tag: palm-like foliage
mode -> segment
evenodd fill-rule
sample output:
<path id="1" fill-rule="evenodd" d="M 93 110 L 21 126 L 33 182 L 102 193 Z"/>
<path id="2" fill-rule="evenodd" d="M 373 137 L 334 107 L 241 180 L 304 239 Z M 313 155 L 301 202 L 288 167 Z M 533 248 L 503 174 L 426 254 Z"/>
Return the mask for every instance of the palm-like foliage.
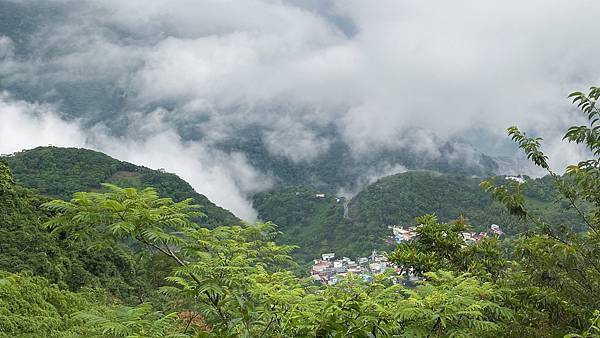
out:
<path id="1" fill-rule="evenodd" d="M 187 229 L 195 227 L 194 223 L 189 219 L 202 214 L 195 210 L 199 207 L 191 204 L 191 199 L 175 202 L 168 198 L 160 198 L 154 188 L 147 188 L 141 191 L 131 188 L 122 188 L 109 184 L 102 184 L 109 191 L 105 193 L 91 192 L 81 192 L 75 193 L 72 201 L 53 200 L 41 206 L 57 215 L 44 225 L 57 233 L 65 233 L 71 237 L 91 242 L 95 245 L 110 245 L 116 240 L 136 240 L 148 246 L 165 253 L 175 259 L 180 260 L 171 249 L 182 243 L 182 233 Z"/>
<path id="2" fill-rule="evenodd" d="M 504 331 L 506 323 L 512 318 L 512 313 L 509 309 L 498 304 L 501 300 L 501 291 L 490 282 L 483 283 L 477 279 L 465 274 L 456 276 L 448 272 L 439 271 L 425 274 L 429 281 L 406 293 L 408 296 L 398 313 L 398 317 L 403 321 L 404 332 L 411 336 L 461 337 L 466 336 L 488 337 L 495 336 Z"/>
<path id="3" fill-rule="evenodd" d="M 190 335 L 180 332 L 181 324 L 176 313 L 164 314 L 154 310 L 150 304 L 143 304 L 136 307 L 117 306 L 112 308 L 106 308 L 94 309 L 80 312 L 75 315 L 75 318 L 82 321 L 92 329 L 93 333 L 100 337 L 112 337 L 117 338 L 121 337 L 136 338 L 171 338 L 190 337 Z"/>
<path id="4" fill-rule="evenodd" d="M 273 281 L 284 277 L 284 275 L 271 276 L 283 266 L 292 264 L 289 254 L 293 247 L 278 246 L 272 241 L 276 233 L 274 226 L 269 223 L 259 223 L 254 225 L 226 227 L 219 227 L 213 230 L 201 229 L 188 233 L 189 239 L 184 248 L 184 252 L 190 261 L 178 269 L 173 277 L 167 279 L 178 287 L 164 287 L 163 292 L 189 301 L 189 305 L 199 312 L 212 323 L 214 332 L 224 335 L 251 335 L 261 330 L 275 328 L 267 323 L 272 319 L 266 319 L 262 300 L 265 295 L 254 290 L 263 289 Z"/>
<path id="5" fill-rule="evenodd" d="M 450 272 L 425 273 L 429 280 L 421 283 L 415 289 L 409 289 L 399 285 L 388 285 L 384 277 L 380 277 L 373 283 L 367 283 L 355 278 L 349 278 L 325 290 L 315 306 L 311 317 L 316 325 L 315 334 L 320 337 L 442 337 L 464 336 L 481 337 L 495 336 L 502 331 L 504 323 L 511 318 L 511 311 L 507 308 L 498 305 L 502 293 L 491 283 L 482 283 L 476 278 L 466 275 L 457 276 Z"/>

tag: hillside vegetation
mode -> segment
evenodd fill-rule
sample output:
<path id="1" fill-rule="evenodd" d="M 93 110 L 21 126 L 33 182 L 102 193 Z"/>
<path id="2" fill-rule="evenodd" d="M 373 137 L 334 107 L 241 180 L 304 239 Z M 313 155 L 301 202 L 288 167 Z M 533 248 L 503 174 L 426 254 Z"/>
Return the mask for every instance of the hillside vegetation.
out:
<path id="1" fill-rule="evenodd" d="M 293 252 L 295 259 L 302 263 L 306 263 L 327 252 L 334 252 L 339 255 L 353 257 L 366 254 L 375 249 L 386 249 L 393 248 L 384 242 L 385 236 L 379 225 L 374 229 L 366 225 L 356 223 L 344 218 L 344 205 L 346 201 L 327 194 L 323 197 L 316 197 L 322 192 L 310 187 L 298 186 L 254 195 L 253 205 L 258 212 L 260 219 L 273 222 L 278 225 L 278 230 L 282 231 L 279 241 L 284 244 L 300 246 Z"/>
<path id="2" fill-rule="evenodd" d="M 462 216 L 468 219 L 470 229 L 477 231 L 488 230 L 491 224 L 499 224 L 509 236 L 525 231 L 528 223 L 511 214 L 479 186 L 483 178 L 461 175 L 444 174 L 427 171 L 411 171 L 382 178 L 364 189 L 349 201 L 326 193 L 324 198 L 316 197 L 321 191 L 305 186 L 291 187 L 254 195 L 253 204 L 262 220 L 275 222 L 283 233 L 280 239 L 282 243 L 301 246 L 294 253 L 300 261 L 307 262 L 318 257 L 321 253 L 332 252 L 350 257 L 365 256 L 373 250 L 388 250 L 394 247 L 385 240 L 391 234 L 388 225 L 412 226 L 418 216 L 434 213 L 442 222 L 450 222 Z M 579 228 L 583 227 L 582 221 L 577 220 L 576 212 L 565 205 L 565 200 L 560 198 L 553 181 L 548 177 L 538 179 L 528 179 L 522 186 L 532 211 L 543 215 L 545 220 L 556 223 L 569 223 Z M 344 206 L 347 202 L 348 208 L 348 217 L 344 217 Z M 502 176 L 497 181 L 506 181 Z"/>
<path id="3" fill-rule="evenodd" d="M 306 186 L 292 186 L 258 194 L 253 197 L 253 204 L 261 220 L 274 222 L 282 233 L 278 239 L 278 243 L 299 246 L 292 254 L 301 263 L 306 264 L 323 253 L 330 252 L 351 257 L 368 255 L 373 249 L 389 251 L 394 248 L 387 238 L 390 234 L 389 225 L 412 225 L 416 217 L 434 212 L 441 221 L 452 221 L 464 214 L 473 230 L 483 230 L 493 223 L 498 224 L 510 235 L 523 231 L 526 225 L 516 217 L 512 216 L 479 187 L 482 178 L 425 171 L 412 171 L 404 173 L 385 177 L 370 185 L 349 201 L 326 192 L 324 197 L 317 197 L 322 191 Z M 241 221 L 228 211 L 213 204 L 204 196 L 195 192 L 189 184 L 174 174 L 157 171 L 114 159 L 102 153 L 84 149 L 49 147 L 41 147 L 21 152 L 5 158 L 13 171 L 17 182 L 46 196 L 67 199 L 76 191 L 96 191 L 101 189 L 100 183 L 107 182 L 123 187 L 142 188 L 152 186 L 163 196 L 179 201 L 191 197 L 194 203 L 201 205 L 205 217 L 195 219 L 198 223 L 210 227 L 229 224 L 237 224 Z M 574 211 L 561 207 L 564 201 L 557 200 L 557 193 L 551 179 L 528 180 L 524 187 L 524 191 L 534 210 L 539 212 L 552 221 L 567 222 L 574 218 Z M 343 217 L 345 204 L 348 208 L 347 217 Z"/>
<path id="4" fill-rule="evenodd" d="M 525 223 L 518 218 L 509 214 L 504 207 L 478 186 L 485 178 L 460 175 L 444 174 L 425 171 L 415 171 L 389 176 L 381 179 L 366 188 L 351 200 L 349 214 L 353 221 L 360 223 L 411 225 L 417 217 L 426 214 L 436 214 L 441 221 L 455 220 L 462 214 L 475 230 L 483 230 L 493 224 L 499 224 L 510 234 L 515 234 L 524 230 Z M 548 221 L 557 222 L 570 221 L 577 218 L 574 210 L 569 210 L 560 196 L 552 179 L 546 177 L 539 179 L 527 179 L 521 187 L 527 200 L 532 206 L 532 211 L 540 211 Z M 505 182 L 504 177 L 497 177 L 498 181 Z"/>
<path id="5" fill-rule="evenodd" d="M 29 189 L 16 185 L 9 190 L 4 190 L 0 195 L 0 270 L 11 272 L 19 272 L 26 271 L 37 276 L 41 276 L 65 289 L 78 290 L 83 287 L 103 287 L 114 295 L 127 300 L 143 298 L 148 285 L 142 280 L 143 270 L 134 263 L 134 257 L 125 246 L 105 247 L 91 247 L 82 242 L 69 240 L 52 235 L 41 226 L 49 219 L 48 213 L 40 208 L 41 204 L 51 200 L 39 195 Z M 0 160 L 0 166 L 4 165 Z"/>
<path id="6" fill-rule="evenodd" d="M 414 220 L 416 235 L 371 265 L 394 264 L 379 272 L 339 272 L 339 280 L 320 286 L 291 272 L 298 266 L 289 254 L 296 248 L 278 243 L 279 230 L 270 222 L 208 228 L 194 221 L 202 214 L 191 198 L 179 201 L 160 196 L 155 188 L 122 188 L 111 183 L 89 188 L 90 192 L 75 192 L 70 199 L 50 199 L 20 185 L 3 160 L 0 165 L 0 337 L 448 337 L 600 337 L 600 254 L 600 181 L 597 157 L 568 167 L 566 175 L 557 175 L 549 166 L 539 138 L 530 138 L 513 126 L 508 133 L 534 163 L 548 172 L 548 177 L 523 183 L 494 176 L 479 185 L 492 199 L 477 189 L 475 178 L 426 172 L 411 172 L 380 179 L 349 202 L 300 186 L 256 196 L 255 201 L 263 216 L 280 219 L 284 242 L 305 241 L 311 250 L 352 248 L 357 251 L 381 238 L 367 237 L 390 224 L 410 219 L 411 212 L 422 213 L 434 209 L 441 215 L 426 214 Z M 466 244 L 463 235 L 471 226 L 464 217 L 450 222 L 443 220 L 459 213 L 483 223 L 503 214 L 497 203 L 504 207 L 507 219 L 515 218 L 515 233 L 521 224 L 523 232 L 501 239 L 493 235 Z M 584 143 L 594 154 L 600 154 L 600 136 L 587 126 L 570 128 L 565 137 L 571 142 Z M 590 94 L 575 93 L 593 122 L 598 120 L 600 111 L 585 103 L 600 98 L 600 88 L 593 88 Z M 117 167 L 95 177 L 110 175 L 112 180 L 130 183 L 133 178 L 143 184 L 141 176 Z M 40 172 L 56 174 L 58 168 L 71 168 L 73 178 L 77 161 Z M 90 183 L 74 179 L 73 185 Z"/>
<path id="7" fill-rule="evenodd" d="M 198 221 L 208 226 L 213 226 L 229 224 L 237 224 L 241 221 L 230 212 L 215 205 L 205 196 L 196 192 L 189 184 L 174 174 L 159 171 L 117 160 L 105 154 L 87 149 L 50 147 L 40 147 L 23 151 L 4 158 L 12 170 L 17 182 L 26 187 L 31 188 L 46 196 L 55 198 L 68 199 L 77 191 L 91 191 L 101 189 L 100 184 L 107 182 L 123 187 L 131 187 L 142 188 L 150 186 L 155 187 L 161 195 L 178 200 L 192 198 L 195 203 L 202 206 L 202 210 L 207 216 Z"/>

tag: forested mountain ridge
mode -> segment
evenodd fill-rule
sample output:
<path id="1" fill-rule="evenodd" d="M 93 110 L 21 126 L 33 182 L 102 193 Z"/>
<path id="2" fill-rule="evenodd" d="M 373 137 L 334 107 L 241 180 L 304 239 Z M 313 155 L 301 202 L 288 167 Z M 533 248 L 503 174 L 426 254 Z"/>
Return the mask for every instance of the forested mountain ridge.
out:
<path id="1" fill-rule="evenodd" d="M 391 234 L 390 225 L 411 226 L 417 217 L 426 214 L 435 214 L 441 221 L 450 222 L 464 215 L 474 231 L 488 230 L 491 224 L 499 224 L 508 235 L 518 234 L 526 229 L 526 222 L 511 214 L 479 186 L 485 178 L 456 174 L 446 174 L 429 171 L 411 171 L 384 177 L 369 185 L 350 200 L 323 192 L 309 186 L 296 186 L 274 190 L 254 195 L 253 204 L 262 220 L 275 222 L 283 233 L 279 240 L 283 243 L 300 246 L 295 252 L 295 257 L 304 263 L 326 252 L 333 252 L 350 257 L 363 256 L 374 250 L 389 250 L 394 247 L 387 240 Z M 527 179 L 523 186 L 525 196 L 532 207 L 532 211 L 542 214 L 548 221 L 570 223 L 577 219 L 575 210 L 565 208 L 550 177 Z M 579 221 L 575 221 L 577 228 L 584 225 Z M 498 176 L 497 181 L 505 181 L 504 176 Z"/>
<path id="2" fill-rule="evenodd" d="M 478 186 L 484 178 L 462 174 L 446 174 L 430 171 L 411 171 L 384 177 L 369 185 L 350 200 L 304 185 L 283 187 L 257 194 L 253 198 L 253 205 L 262 220 L 275 222 L 282 233 L 277 242 L 299 246 L 293 256 L 300 262 L 308 262 L 326 251 L 353 257 L 367 254 L 375 249 L 388 251 L 394 247 L 386 240 L 390 234 L 389 225 L 411 226 L 417 216 L 434 213 L 443 221 L 451 221 L 462 215 L 466 217 L 475 230 L 483 230 L 493 223 L 501 225 L 504 230 L 513 234 L 523 229 L 523 222 L 512 216 Z M 102 153 L 86 149 L 47 147 L 37 147 L 4 158 L 12 169 L 16 181 L 47 196 L 69 199 L 75 191 L 94 191 L 100 188 L 100 183 L 106 182 L 125 187 L 155 187 L 161 196 L 170 197 L 177 201 L 191 197 L 207 216 L 198 220 L 200 224 L 208 226 L 235 224 L 241 222 L 233 214 L 213 204 L 204 196 L 195 192 L 189 184 L 175 175 L 120 161 Z M 572 218 L 574 210 L 555 211 L 551 206 L 555 203 L 556 192 L 551 180 L 545 179 L 528 180 L 524 186 L 526 195 L 533 205 L 553 220 L 568 220 Z"/>
<path id="3" fill-rule="evenodd" d="M 3 157 L 11 169 L 17 182 L 26 187 L 34 189 L 45 196 L 64 199 L 70 199 L 73 193 L 79 191 L 90 191 L 100 189 L 100 183 L 111 183 L 119 186 L 140 188 L 152 186 L 163 196 L 179 200 L 192 198 L 194 203 L 200 205 L 205 216 L 199 221 L 208 226 L 231 224 L 237 224 L 241 221 L 230 212 L 214 204 L 205 196 L 197 192 L 185 181 L 174 174 L 151 169 L 115 159 L 103 153 L 81 148 L 65 148 L 49 146 L 26 150 L 7 156 Z"/>
<path id="4" fill-rule="evenodd" d="M 482 230 L 495 223 L 500 225 L 512 235 L 523 231 L 523 222 L 516 217 L 510 215 L 505 209 L 480 187 L 480 183 L 487 178 L 482 177 L 440 173 L 427 171 L 413 171 L 384 177 L 364 189 L 353 198 L 349 204 L 349 216 L 354 222 L 363 223 L 411 225 L 418 216 L 426 214 L 435 214 L 442 221 L 452 221 L 463 215 L 476 230 Z M 527 178 L 521 186 L 528 202 L 532 204 L 533 211 L 541 211 L 549 221 L 563 221 L 576 219 L 575 211 L 562 207 L 555 209 L 554 206 L 562 201 L 552 179 L 545 177 L 536 179 Z M 506 181 L 505 176 L 499 176 L 495 179 L 501 182 Z"/>
<path id="5" fill-rule="evenodd" d="M 282 233 L 279 239 L 281 243 L 300 246 L 294 252 L 295 259 L 302 263 L 307 263 L 326 252 L 335 252 L 339 255 L 345 255 L 351 257 L 369 252 L 374 249 L 380 249 L 386 246 L 384 240 L 385 236 L 380 232 L 374 232 L 359 224 L 354 223 L 344 217 L 345 199 L 324 193 L 312 187 L 302 186 L 296 186 L 257 194 L 253 198 L 253 204 L 261 220 L 274 222 Z"/>
<path id="6" fill-rule="evenodd" d="M 372 177 L 385 176 L 403 170 L 413 170 L 424 169 L 437 171 L 445 173 L 456 173 L 470 175 L 489 176 L 497 172 L 499 168 L 494 158 L 482 153 L 458 140 L 442 142 L 437 149 L 441 156 L 437 157 L 424 156 L 410 147 L 400 146 L 387 149 L 373 149 L 367 154 L 357 156 L 349 145 L 342 141 L 342 136 L 333 128 L 318 129 L 318 134 L 331 142 L 325 152 L 309 160 L 301 161 L 295 161 L 289 157 L 273 154 L 268 150 L 269 146 L 265 144 L 264 136 L 260 132 L 260 128 L 247 128 L 239 132 L 236 137 L 220 144 L 220 148 L 227 152 L 235 151 L 244 153 L 252 165 L 261 171 L 271 173 L 274 177 L 277 189 L 301 185 L 311 186 L 324 192 L 334 193 L 340 189 L 355 191 L 364 187 Z M 464 160 L 466 156 L 463 152 L 466 147 L 475 153 L 471 161 Z"/>

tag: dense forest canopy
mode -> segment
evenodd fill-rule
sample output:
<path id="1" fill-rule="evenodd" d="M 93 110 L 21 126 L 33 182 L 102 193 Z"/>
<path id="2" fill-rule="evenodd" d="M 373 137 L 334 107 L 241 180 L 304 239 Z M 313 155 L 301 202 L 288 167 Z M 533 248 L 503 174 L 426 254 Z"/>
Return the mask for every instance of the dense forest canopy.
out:
<path id="1" fill-rule="evenodd" d="M 527 135 L 514 126 L 507 132 L 533 163 L 549 172 L 546 178 L 525 183 L 496 176 L 481 182 L 479 192 L 468 178 L 420 172 L 398 175 L 380 180 L 349 202 L 347 214 L 343 210 L 347 202 L 305 187 L 296 187 L 273 194 L 258 195 L 255 200 L 256 206 L 286 223 L 280 228 L 269 222 L 203 226 L 203 207 L 195 204 L 194 196 L 178 195 L 173 199 L 154 188 L 133 183 L 133 187 L 119 187 L 119 180 L 99 185 L 85 180 L 73 181 L 85 188 L 64 199 L 52 199 L 34 190 L 24 187 L 26 167 L 18 156 L 6 158 L 23 176 L 14 178 L 8 163 L 0 160 L 0 337 L 40 337 L 425 337 L 596 337 L 600 336 L 600 227 L 600 135 L 598 131 L 600 88 L 592 87 L 588 93 L 575 92 L 570 96 L 589 120 L 589 125 L 573 126 L 565 134 L 565 140 L 583 145 L 593 154 L 591 158 L 568 167 L 565 175 L 558 175 L 548 164 L 548 158 L 541 150 L 542 139 Z M 288 242 L 305 227 L 319 233 L 339 231 L 322 225 L 342 219 L 340 229 L 373 220 L 373 224 L 409 222 L 410 211 L 426 213 L 439 207 L 439 215 L 423 215 L 412 221 L 417 236 L 393 249 L 385 258 L 398 266 L 368 280 L 351 272 L 334 285 L 319 285 L 292 272 L 298 266 L 291 255 L 299 247 L 277 243 L 280 234 Z M 464 216 L 453 221 L 453 213 L 470 213 L 482 223 L 501 205 L 515 221 L 510 236 L 485 238 L 467 246 L 462 234 L 472 226 Z M 78 165 L 69 159 L 67 167 L 37 165 L 40 175 L 47 175 L 53 188 L 59 169 L 76 176 Z M 99 177 L 112 177 L 118 168 L 96 166 Z M 276 197 L 294 206 L 289 213 L 278 206 Z M 468 203 L 467 195 L 477 196 L 477 202 Z M 456 201 L 455 207 L 441 203 Z M 423 196 L 431 196 L 430 206 Z"/>
<path id="2" fill-rule="evenodd" d="M 341 198 L 327 192 L 325 198 L 314 197 L 322 191 L 310 186 L 293 186 L 256 194 L 253 198 L 253 204 L 262 220 L 275 222 L 283 233 L 278 239 L 279 243 L 299 246 L 292 255 L 304 265 L 324 252 L 332 252 L 351 257 L 369 254 L 373 249 L 390 251 L 394 247 L 385 241 L 390 232 L 388 224 L 410 225 L 416 217 L 429 213 L 434 213 L 447 222 L 462 215 L 467 216 L 476 230 L 484 229 L 493 223 L 499 224 L 506 230 L 518 229 L 519 221 L 507 213 L 477 186 L 480 180 L 471 176 L 443 174 L 434 172 L 416 171 L 386 177 L 368 186 L 353 199 Z M 119 161 L 101 153 L 85 149 L 49 147 L 40 147 L 31 150 L 20 152 L 5 158 L 14 173 L 16 181 L 47 196 L 68 199 L 75 191 L 92 191 L 101 189 L 101 183 L 108 182 L 123 187 L 155 187 L 160 195 L 178 200 L 193 198 L 195 203 L 201 205 L 205 216 L 196 220 L 199 224 L 210 226 L 233 224 L 240 221 L 230 213 L 216 206 L 204 196 L 195 192 L 188 184 L 175 175 Z M 540 208 L 553 218 L 569 218 L 572 212 L 551 208 L 557 197 L 551 180 L 539 179 L 527 181 L 526 195 Z M 346 206 L 348 215 L 343 217 Z"/>
<path id="3" fill-rule="evenodd" d="M 150 186 L 155 187 L 161 195 L 178 200 L 192 198 L 194 202 L 202 206 L 206 216 L 201 223 L 211 226 L 230 224 L 241 222 L 232 213 L 215 205 L 204 196 L 198 193 L 186 182 L 174 174 L 139 166 L 112 158 L 102 153 L 86 149 L 68 148 L 63 148 L 48 146 L 19 152 L 5 158 L 13 173 L 17 182 L 26 187 L 31 188 L 46 196 L 65 199 L 69 199 L 74 192 L 96 190 L 101 188 L 101 183 L 107 182 L 126 187 L 144 188 Z"/>
<path id="4" fill-rule="evenodd" d="M 258 210 L 259 219 L 273 221 L 283 233 L 279 239 L 281 243 L 300 246 L 293 254 L 296 259 L 304 263 L 316 258 L 322 253 L 331 252 L 350 257 L 366 256 L 373 250 L 391 250 L 394 246 L 385 240 L 392 234 L 389 226 L 394 225 L 410 227 L 417 217 L 427 214 L 435 214 L 442 221 L 449 222 L 465 216 L 470 222 L 469 230 L 486 232 L 492 224 L 498 224 L 508 235 L 514 235 L 522 231 L 526 222 L 510 213 L 479 186 L 483 178 L 470 176 L 424 171 L 411 171 L 385 177 L 370 185 L 350 199 L 326 193 L 324 197 L 316 197 L 323 192 L 312 187 L 300 186 L 278 189 L 258 194 L 253 197 L 253 206 Z M 577 217 L 575 210 L 569 209 L 565 199 L 561 198 L 550 175 L 539 179 L 527 179 L 523 186 L 524 194 L 532 209 L 551 222 L 570 222 L 575 226 L 583 228 L 584 224 Z M 505 177 L 497 177 L 497 181 L 506 181 Z"/>

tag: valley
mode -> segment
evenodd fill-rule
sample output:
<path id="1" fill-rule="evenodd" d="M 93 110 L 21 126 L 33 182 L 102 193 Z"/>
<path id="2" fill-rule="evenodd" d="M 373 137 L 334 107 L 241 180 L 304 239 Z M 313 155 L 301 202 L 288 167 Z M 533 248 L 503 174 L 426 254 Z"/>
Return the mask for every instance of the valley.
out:
<path id="1" fill-rule="evenodd" d="M 509 236 L 519 233 L 525 226 L 524 222 L 511 215 L 479 187 L 479 183 L 486 178 L 472 175 L 458 174 L 447 174 L 431 171 L 410 171 L 378 179 L 351 198 L 336 195 L 308 185 L 278 185 L 274 189 L 252 196 L 252 202 L 260 220 L 274 223 L 282 233 L 278 243 L 297 246 L 292 254 L 302 267 L 299 272 L 305 271 L 310 262 L 324 253 L 335 252 L 341 256 L 353 257 L 366 256 L 374 250 L 389 251 L 395 247 L 387 241 L 390 225 L 411 226 L 416 218 L 425 214 L 435 214 L 441 221 L 450 222 L 462 216 L 468 219 L 470 226 L 476 231 L 488 228 L 490 224 L 500 224 Z M 14 173 L 17 182 L 46 196 L 67 199 L 76 191 L 94 191 L 99 189 L 101 183 L 111 183 L 123 187 L 143 188 L 149 186 L 155 187 L 160 195 L 179 201 L 189 197 L 201 207 L 206 216 L 196 220 L 200 225 L 210 227 L 239 224 L 241 220 L 213 203 L 174 174 L 167 173 L 162 170 L 154 170 L 114 159 L 102 153 L 84 149 L 48 147 L 40 147 L 4 157 Z M 556 202 L 551 181 L 545 178 L 527 180 L 526 197 L 535 205 L 538 212 L 553 221 L 573 218 L 573 211 L 565 209 L 560 212 L 547 212 Z"/>

